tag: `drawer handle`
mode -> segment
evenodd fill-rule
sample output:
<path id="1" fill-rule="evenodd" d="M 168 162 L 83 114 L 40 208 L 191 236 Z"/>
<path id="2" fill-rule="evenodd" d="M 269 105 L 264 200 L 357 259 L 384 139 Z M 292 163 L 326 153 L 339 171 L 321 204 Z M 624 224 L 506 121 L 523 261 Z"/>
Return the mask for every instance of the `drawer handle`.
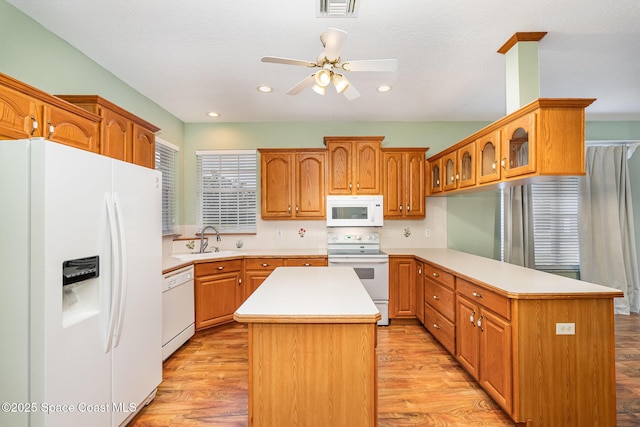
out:
<path id="1" fill-rule="evenodd" d="M 217 270 L 223 270 L 224 268 L 224 266 L 219 266 L 218 265 Z"/>
<path id="2" fill-rule="evenodd" d="M 433 295 L 432 299 L 433 298 L 435 300 L 440 300 L 440 297 L 436 295 Z"/>
<path id="3" fill-rule="evenodd" d="M 474 291 L 472 293 L 473 296 L 478 298 L 482 298 L 482 295 Z"/>
<path id="4" fill-rule="evenodd" d="M 440 326 L 438 324 L 434 323 L 433 326 L 433 328 L 438 329 L 440 329 Z"/>
<path id="5" fill-rule="evenodd" d="M 435 272 L 431 274 L 435 277 L 440 277 L 439 273 Z"/>
<path id="6" fill-rule="evenodd" d="M 271 265 L 268 263 L 262 263 L 261 266 L 263 267 L 267 267 Z"/>
<path id="7" fill-rule="evenodd" d="M 305 264 L 302 266 L 308 267 L 312 265 L 309 263 L 303 263 Z"/>

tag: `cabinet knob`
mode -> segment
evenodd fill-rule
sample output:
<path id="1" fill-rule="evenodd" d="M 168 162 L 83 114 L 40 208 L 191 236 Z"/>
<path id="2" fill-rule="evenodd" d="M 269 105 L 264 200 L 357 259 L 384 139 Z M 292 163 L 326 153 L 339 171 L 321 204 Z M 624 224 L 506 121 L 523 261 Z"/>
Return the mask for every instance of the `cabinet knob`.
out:
<path id="1" fill-rule="evenodd" d="M 435 300 L 440 300 L 440 297 L 436 295 L 434 295 L 431 297 Z"/>
<path id="2" fill-rule="evenodd" d="M 49 132 L 47 138 L 50 138 L 54 132 L 55 130 L 55 126 L 50 122 L 52 121 L 48 120 L 47 123 L 49 126 L 48 131 L 49 129 Z"/>
<path id="3" fill-rule="evenodd" d="M 295 208 L 296 213 L 300 212 L 299 211 L 299 208 L 297 204 Z"/>
<path id="4" fill-rule="evenodd" d="M 502 159 L 501 164 L 502 167 L 505 172 L 506 170 L 506 162 L 507 158 L 506 157 Z"/>
<path id="5" fill-rule="evenodd" d="M 485 331 L 484 330 L 482 327 L 482 323 L 483 315 L 482 315 L 478 318 L 477 322 L 477 326 L 480 327 L 481 332 Z"/>
<path id="6" fill-rule="evenodd" d="M 352 184 L 350 181 L 349 185 L 349 189 L 352 189 Z"/>
<path id="7" fill-rule="evenodd" d="M 477 298 L 482 298 L 482 295 L 474 291 L 473 290 L 472 295 Z"/>
<path id="8" fill-rule="evenodd" d="M 305 264 L 302 266 L 308 267 L 312 265 L 309 263 L 303 263 Z"/>
<path id="9" fill-rule="evenodd" d="M 438 329 L 440 329 L 440 326 L 438 324 L 434 323 L 433 326 L 433 328 Z"/>
<path id="10" fill-rule="evenodd" d="M 410 205 L 407 205 L 407 212 L 410 212 Z"/>
<path id="11" fill-rule="evenodd" d="M 402 212 L 403 208 L 403 206 L 401 205 L 399 205 L 399 211 Z"/>
<path id="12" fill-rule="evenodd" d="M 268 263 L 262 263 L 261 266 L 263 267 L 267 267 L 271 265 Z"/>
<path id="13" fill-rule="evenodd" d="M 435 277 L 440 277 L 439 273 L 435 272 L 431 274 Z"/>
<path id="14" fill-rule="evenodd" d="M 224 266 L 219 266 L 218 265 L 217 270 L 223 270 L 224 268 Z"/>
<path id="15" fill-rule="evenodd" d="M 475 326 L 474 322 L 475 318 L 475 311 L 473 311 L 469 318 L 470 322 Z"/>
<path id="16" fill-rule="evenodd" d="M 357 186 L 356 186 L 358 190 L 360 189 L 360 185 L 361 184 L 357 183 Z"/>
<path id="17" fill-rule="evenodd" d="M 288 211 L 288 213 L 291 213 L 291 207 L 289 204 L 287 209 Z"/>
<path id="18" fill-rule="evenodd" d="M 32 121 L 32 129 L 30 133 L 30 135 L 32 135 L 33 136 L 35 132 L 38 128 L 39 126 L 38 122 L 34 116 L 32 114 L 30 117 Z"/>
<path id="19" fill-rule="evenodd" d="M 418 275 L 422 276 L 422 268 L 418 268 Z"/>

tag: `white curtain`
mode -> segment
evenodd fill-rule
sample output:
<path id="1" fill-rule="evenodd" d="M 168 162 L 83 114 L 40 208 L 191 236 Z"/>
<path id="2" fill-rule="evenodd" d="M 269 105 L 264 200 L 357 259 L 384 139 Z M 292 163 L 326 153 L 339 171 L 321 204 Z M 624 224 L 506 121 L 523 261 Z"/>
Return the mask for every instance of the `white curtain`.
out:
<path id="1" fill-rule="evenodd" d="M 579 179 L 579 209 L 580 273 L 582 280 L 615 288 L 624 292 L 624 298 L 614 299 L 615 314 L 627 314 L 640 311 L 640 283 L 638 271 L 631 190 L 628 171 L 627 154 L 628 147 L 624 144 L 615 146 L 603 146 L 587 147 L 586 176 Z"/>
<path id="2" fill-rule="evenodd" d="M 534 236 L 533 227 L 533 213 L 532 206 L 531 189 L 530 184 L 506 188 L 504 192 L 504 260 L 509 263 L 531 268 L 535 268 Z"/>

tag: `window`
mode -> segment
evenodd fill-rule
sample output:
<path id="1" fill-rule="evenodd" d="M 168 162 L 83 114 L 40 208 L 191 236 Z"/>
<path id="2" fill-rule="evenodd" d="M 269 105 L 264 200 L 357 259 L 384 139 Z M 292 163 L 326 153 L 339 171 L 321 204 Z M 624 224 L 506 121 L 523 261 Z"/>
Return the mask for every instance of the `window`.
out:
<path id="1" fill-rule="evenodd" d="M 559 177 L 551 181 L 541 182 L 531 184 L 531 189 L 535 263 L 535 268 L 539 270 L 554 271 L 579 271 L 578 201 L 578 178 L 573 176 Z M 504 259 L 504 195 L 501 199 L 501 259 Z"/>
<path id="2" fill-rule="evenodd" d="M 562 177 L 553 181 L 536 183 L 531 185 L 532 190 L 535 258 L 536 269 L 545 270 L 579 270 L 578 212 L 578 182 L 577 177 Z"/>
<path id="3" fill-rule="evenodd" d="M 179 148 L 165 141 L 156 138 L 155 151 L 155 169 L 162 172 L 162 231 L 163 235 L 171 234 L 175 232 L 177 217 L 177 201 L 178 197 L 177 184 L 178 158 Z"/>
<path id="4" fill-rule="evenodd" d="M 199 226 L 213 225 L 219 228 L 220 232 L 233 233 L 256 233 L 256 212 L 257 208 L 256 195 L 256 150 L 216 150 L 212 151 L 196 151 L 199 189 L 198 195 L 199 203 Z"/>

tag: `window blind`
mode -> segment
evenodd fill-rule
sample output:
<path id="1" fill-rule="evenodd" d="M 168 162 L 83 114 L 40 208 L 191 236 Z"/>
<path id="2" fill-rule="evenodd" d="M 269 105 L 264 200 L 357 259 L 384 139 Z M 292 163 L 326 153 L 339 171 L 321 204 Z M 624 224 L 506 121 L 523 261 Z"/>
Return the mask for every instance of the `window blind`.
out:
<path id="1" fill-rule="evenodd" d="M 214 225 L 222 232 L 231 233 L 256 233 L 256 212 L 257 208 L 256 193 L 256 150 L 212 150 L 212 151 L 196 151 L 199 189 L 199 222 L 200 226 Z"/>
<path id="2" fill-rule="evenodd" d="M 177 211 L 178 187 L 177 182 L 178 160 L 179 148 L 165 141 L 156 139 L 155 150 L 155 169 L 162 172 L 162 229 L 163 235 L 171 234 L 175 232 L 177 217 Z"/>
<path id="3" fill-rule="evenodd" d="M 569 177 L 560 177 L 552 181 L 535 183 L 531 185 L 533 210 L 535 258 L 536 269 L 547 270 L 579 270 L 578 206 L 578 177 L 571 176 Z"/>

